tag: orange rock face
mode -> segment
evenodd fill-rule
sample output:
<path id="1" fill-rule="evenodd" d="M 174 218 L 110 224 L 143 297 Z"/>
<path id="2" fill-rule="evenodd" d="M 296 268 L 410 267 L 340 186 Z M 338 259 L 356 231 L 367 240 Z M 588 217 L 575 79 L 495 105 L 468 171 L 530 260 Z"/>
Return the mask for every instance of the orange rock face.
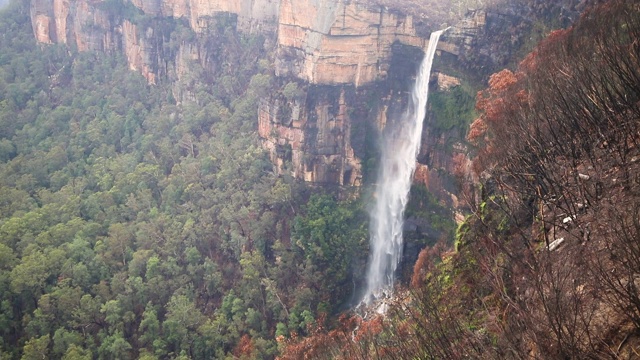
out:
<path id="1" fill-rule="evenodd" d="M 393 42 L 398 41 L 417 46 L 424 46 L 424 40 L 416 36 L 411 17 L 388 13 L 381 9 L 371 9 L 355 3 L 346 4 L 336 1 L 324 0 L 282 0 L 278 26 L 278 44 L 281 49 L 281 61 L 277 63 L 276 72 L 281 75 L 291 75 L 315 84 L 344 84 L 351 83 L 359 86 L 379 79 L 385 76 L 388 69 L 388 62 Z M 286 60 L 287 54 L 295 54 L 303 59 Z"/>
<path id="2" fill-rule="evenodd" d="M 95 7 L 102 1 L 90 0 L 32 0 L 31 5 L 31 14 L 35 37 L 41 43 L 63 43 L 75 45 L 79 51 L 113 49 L 115 45 L 113 35 L 115 28 L 110 22 L 108 15 Z"/>
<path id="3" fill-rule="evenodd" d="M 450 76 L 439 72 L 435 74 L 438 90 L 442 91 L 446 91 L 452 88 L 461 84 L 461 80 L 453 76 Z"/>
<path id="4" fill-rule="evenodd" d="M 429 170 L 428 166 L 423 164 L 417 163 L 416 165 L 416 169 L 414 174 L 414 178 L 413 182 L 419 184 L 421 184 L 428 188 L 429 188 L 429 179 L 430 177 Z"/>
<path id="5" fill-rule="evenodd" d="M 51 32 L 51 18 L 43 14 L 38 14 L 34 16 L 32 21 L 35 35 L 37 42 L 49 44 L 53 43 Z"/>
<path id="6" fill-rule="evenodd" d="M 333 91 L 341 91 L 340 96 L 327 96 L 321 101 L 311 104 L 276 98 L 263 100 L 258 117 L 259 134 L 274 163 L 280 171 L 289 171 L 297 178 L 312 182 L 359 186 L 362 178 L 362 167 L 351 143 L 351 120 L 348 109 L 354 109 L 356 105 L 346 102 L 344 85 L 360 87 L 385 78 L 389 69 L 393 43 L 397 42 L 423 48 L 427 40 L 418 36 L 411 16 L 389 11 L 381 6 L 365 6 L 363 2 L 339 0 L 126 0 L 149 16 L 184 18 L 199 37 L 206 37 L 207 28 L 216 17 L 225 14 L 236 19 L 238 32 L 265 33 L 274 55 L 276 76 L 298 78 L 300 83 L 310 86 L 334 85 Z M 155 83 L 158 77 L 171 71 L 178 79 L 185 78 L 190 61 L 205 61 L 207 50 L 197 41 L 181 43 L 170 59 L 164 58 L 155 30 L 151 27 L 143 29 L 131 21 L 108 14 L 102 5 L 105 0 L 31 0 L 31 13 L 35 38 L 42 43 L 67 43 L 81 50 L 121 51 L 125 55 L 131 69 L 142 73 L 150 83 Z M 367 121 L 375 122 L 379 131 L 386 126 L 387 109 L 386 104 Z M 428 169 L 418 169 L 416 179 L 428 185 L 430 181 Z M 287 107 L 287 119 L 277 119 L 278 110 Z M 188 100 L 196 95 L 186 93 L 175 97 Z M 443 78 L 439 83 L 452 82 Z"/>
<path id="7" fill-rule="evenodd" d="M 360 161 L 356 156 L 351 145 L 351 121 L 348 115 L 344 89 L 339 98 L 331 100 L 319 94 L 320 100 L 312 104 L 291 102 L 279 97 L 261 102 L 259 113 L 259 134 L 263 141 L 264 147 L 269 151 L 271 160 L 282 174 L 285 170 L 285 164 L 290 163 L 292 167 L 288 169 L 294 177 L 310 182 L 356 186 L 360 186 L 362 174 Z M 282 108 L 288 108 L 292 116 L 282 119 L 277 114 L 285 113 Z"/>
<path id="8" fill-rule="evenodd" d="M 139 39 L 137 26 L 126 20 L 122 23 L 123 47 L 130 69 L 136 71 L 140 71 L 150 84 L 156 84 L 156 76 L 145 59 L 148 55 L 148 49 L 144 46 L 144 42 Z"/>
<path id="9" fill-rule="evenodd" d="M 55 25 L 55 31 L 58 37 L 60 42 L 67 43 L 67 36 L 66 38 L 67 31 L 67 21 L 69 14 L 69 0 L 53 0 L 53 6 Z"/>
<path id="10" fill-rule="evenodd" d="M 255 0 L 249 1 L 227 0 L 131 0 L 132 4 L 148 15 L 187 18 L 192 29 L 199 34 L 206 31 L 210 19 L 217 14 L 237 14 L 239 30 L 249 32 L 264 32 L 277 34 L 277 48 L 276 71 L 278 75 L 296 77 L 314 84 L 354 84 L 358 86 L 386 77 L 392 44 L 396 41 L 422 47 L 425 41 L 416 35 L 411 16 L 405 16 L 389 12 L 379 7 L 370 8 L 352 1 L 347 4 L 340 0 Z M 36 39 L 43 43 L 73 43 L 81 50 L 97 49 L 102 50 L 125 50 L 132 69 L 140 70 L 151 83 L 157 74 L 153 74 L 150 67 L 144 65 L 147 47 L 143 37 L 132 32 L 136 27 L 123 21 L 112 24 L 100 6 L 103 0 L 32 0 L 32 14 Z M 148 29 L 136 29 L 143 34 Z M 114 49 L 120 45 L 125 49 Z"/>

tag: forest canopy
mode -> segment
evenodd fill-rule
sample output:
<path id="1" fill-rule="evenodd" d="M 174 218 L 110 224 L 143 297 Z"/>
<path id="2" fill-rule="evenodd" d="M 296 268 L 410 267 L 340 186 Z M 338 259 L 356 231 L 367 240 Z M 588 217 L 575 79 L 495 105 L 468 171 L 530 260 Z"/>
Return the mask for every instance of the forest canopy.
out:
<path id="1" fill-rule="evenodd" d="M 0 358 L 15 359 L 152 359 L 273 358 L 279 350 L 276 338 L 302 334 L 324 314 L 335 313 L 352 292 L 353 266 L 366 260 L 366 216 L 359 201 L 337 201 L 330 195 L 309 195 L 317 191 L 276 174 L 258 140 L 256 115 L 260 97 L 279 86 L 269 68 L 262 36 L 241 34 L 224 21 L 208 35 L 217 42 L 219 61 L 235 65 L 221 68 L 209 78 L 198 78 L 203 71 L 199 63 L 190 63 L 190 75 L 179 82 L 182 98 L 177 99 L 169 81 L 151 87 L 140 74 L 130 71 L 121 55 L 89 52 L 75 53 L 60 45 L 36 45 L 29 17 L 28 1 L 13 1 L 0 15 L 0 162 Z M 140 20 L 169 30 L 166 39 L 171 44 L 196 36 L 178 22 L 148 18 Z"/>
<path id="2" fill-rule="evenodd" d="M 0 270 L 0 359 L 132 359 L 415 358 L 444 359 L 475 358 L 631 358 L 640 344 L 640 260 L 639 235 L 640 129 L 640 9 L 635 1 L 613 0 L 583 15 L 572 28 L 553 32 L 516 68 L 495 73 L 474 101 L 465 87 L 434 95 L 431 107 L 436 133 L 456 132 L 477 115 L 468 132 L 468 144 L 459 144 L 456 165 L 464 172 L 466 145 L 474 158 L 462 198 L 473 211 L 455 231 L 456 251 L 445 242 L 454 229 L 448 212 L 423 185 L 413 187 L 406 215 L 424 219 L 443 234 L 443 241 L 422 251 L 411 274 L 411 289 L 388 301 L 386 317 L 349 313 L 368 256 L 366 190 L 358 196 L 300 182 L 274 168 L 258 137 L 256 120 L 261 99 L 271 95 L 294 102 L 307 95 L 297 79 L 275 77 L 266 37 L 238 32 L 232 16 L 213 17 L 205 39 L 191 30 L 184 19 L 149 17 L 126 1 L 114 0 L 101 3 L 105 10 L 150 31 L 159 50 L 175 55 L 187 41 L 214 47 L 206 61 L 184 61 L 185 72 L 170 79 L 160 76 L 154 85 L 129 67 L 123 54 L 87 51 L 80 53 L 62 45 L 35 43 L 28 2 L 15 0 L 0 11 Z M 449 20 L 461 16 L 463 7 L 478 1 L 458 1 L 459 8 L 440 15 Z M 293 147 L 281 146 L 289 161 Z M 428 240 L 418 233 L 416 242 L 423 246 Z M 414 0 L 398 3 L 413 8 Z"/>

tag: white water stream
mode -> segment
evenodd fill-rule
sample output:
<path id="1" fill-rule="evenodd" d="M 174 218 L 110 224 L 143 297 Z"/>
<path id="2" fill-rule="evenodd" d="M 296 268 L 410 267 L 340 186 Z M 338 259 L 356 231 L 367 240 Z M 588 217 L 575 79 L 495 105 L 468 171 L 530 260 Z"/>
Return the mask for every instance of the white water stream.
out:
<path id="1" fill-rule="evenodd" d="M 391 292 L 393 287 L 395 272 L 402 256 L 404 212 L 408 199 L 417 157 L 420 147 L 423 123 L 426 113 L 429 79 L 437 44 L 444 29 L 431 34 L 429 44 L 419 69 L 407 108 L 404 113 L 400 123 L 385 137 L 382 149 L 382 154 L 377 183 L 376 202 L 372 210 L 370 232 L 371 252 L 367 275 L 367 287 L 362 302 L 367 305 Z"/>

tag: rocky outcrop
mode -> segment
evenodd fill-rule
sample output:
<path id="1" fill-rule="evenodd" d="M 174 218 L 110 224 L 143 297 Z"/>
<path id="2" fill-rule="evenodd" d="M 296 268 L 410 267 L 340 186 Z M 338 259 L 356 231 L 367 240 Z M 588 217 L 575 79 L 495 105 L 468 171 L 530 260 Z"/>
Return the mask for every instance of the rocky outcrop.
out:
<path id="1" fill-rule="evenodd" d="M 559 0 L 555 1 L 539 0 L 518 0 L 514 1 L 490 1 L 486 8 L 469 10 L 466 16 L 452 25 L 450 30 L 442 36 L 438 49 L 455 56 L 455 61 L 465 68 L 467 74 L 483 81 L 491 74 L 518 61 L 518 54 L 522 54 L 529 50 L 550 31 L 559 27 L 567 27 L 578 18 L 581 11 L 592 4 L 600 2 L 602 0 Z"/>
<path id="2" fill-rule="evenodd" d="M 153 47 L 149 46 L 145 38 L 152 38 L 154 29 L 150 28 L 147 30 L 142 38 L 139 36 L 137 26 L 125 19 L 121 27 L 122 35 L 122 44 L 123 50 L 128 62 L 129 66 L 132 70 L 141 72 L 150 84 L 156 84 L 156 74 L 153 69 L 153 63 L 150 58 L 154 51 Z"/>
<path id="3" fill-rule="evenodd" d="M 442 91 L 447 91 L 456 86 L 461 85 L 461 80 L 454 76 L 447 75 L 441 72 L 434 72 L 431 80 L 436 82 L 437 90 Z"/>
<path id="4" fill-rule="evenodd" d="M 129 0 L 147 15 L 156 16 L 182 18 L 188 19 L 191 28 L 198 33 L 206 32 L 211 17 L 221 13 L 233 14 L 238 16 L 238 26 L 241 31 L 260 32 L 269 31 L 274 32 L 278 21 L 280 0 L 238 0 L 234 1 L 224 0 Z"/>
<path id="5" fill-rule="evenodd" d="M 487 13 L 483 10 L 472 10 L 460 21 L 451 27 L 444 35 L 438 45 L 438 50 L 444 51 L 457 56 L 470 51 L 475 44 L 477 39 L 482 33 L 486 26 Z"/>
<path id="6" fill-rule="evenodd" d="M 65 43 L 80 50 L 117 51 L 124 53 L 131 69 L 142 73 L 150 83 L 155 83 L 164 73 L 176 81 L 188 81 L 189 62 L 195 61 L 207 68 L 209 30 L 221 19 L 229 19 L 239 31 L 266 34 L 268 50 L 273 52 L 276 75 L 283 79 L 295 79 L 308 90 L 305 100 L 289 100 L 277 95 L 262 101 L 258 118 L 260 135 L 276 167 L 282 171 L 290 171 L 295 177 L 312 182 L 359 186 L 362 180 L 361 160 L 364 152 L 361 140 L 355 150 L 351 143 L 353 123 L 379 119 L 378 131 L 384 127 L 390 102 L 400 89 L 387 93 L 387 104 L 375 111 L 366 111 L 366 118 L 354 119 L 350 115 L 357 102 L 356 88 L 371 86 L 388 78 L 394 44 L 402 43 L 421 49 L 426 39 L 417 35 L 411 16 L 355 1 L 333 0 L 101 0 L 31 0 L 31 10 L 35 37 L 41 43 Z M 195 35 L 192 39 L 179 40 L 175 49 L 169 50 L 176 42 L 167 46 L 167 39 L 157 25 L 165 18 L 182 19 Z M 174 86 L 175 98 L 179 101 L 196 100 L 186 86 Z M 405 66 L 415 66 L 418 59 L 414 59 Z"/>
<path id="7" fill-rule="evenodd" d="M 340 89 L 339 96 L 335 96 L 333 88 L 311 86 L 305 98 L 289 100 L 282 96 L 277 96 L 262 102 L 259 113 L 259 135 L 263 138 L 264 147 L 269 150 L 271 159 L 280 172 L 289 171 L 291 175 L 309 182 L 357 186 L 361 185 L 362 177 L 360 160 L 356 157 L 351 142 L 351 128 L 352 120 L 349 115 L 345 88 Z"/>
<path id="8" fill-rule="evenodd" d="M 76 45 L 79 50 L 128 50 L 127 58 L 132 61 L 131 68 L 141 70 L 151 82 L 158 74 L 150 74 L 153 67 L 145 61 L 144 49 L 154 51 L 144 44 L 145 35 L 150 29 L 137 29 L 131 18 L 137 16 L 166 17 L 187 19 L 192 30 L 205 36 L 212 18 L 220 14 L 235 16 L 238 30 L 248 32 L 262 32 L 276 36 L 276 73 L 282 76 L 293 76 L 313 84 L 354 84 L 358 86 L 378 80 L 386 76 L 392 44 L 397 41 L 420 47 L 424 45 L 424 39 L 416 35 L 412 17 L 390 12 L 381 7 L 371 8 L 356 2 L 347 2 L 340 0 L 253 0 L 249 1 L 209 0 L 122 0 L 124 9 L 118 19 L 109 8 L 118 1 L 80 0 L 32 0 L 31 5 L 35 36 L 41 43 L 64 43 Z"/>
<path id="9" fill-rule="evenodd" d="M 278 51 L 276 70 L 279 75 L 291 75 L 314 84 L 353 84 L 357 86 L 375 81 L 385 77 L 388 70 L 392 44 L 397 41 L 420 47 L 424 46 L 425 40 L 417 36 L 411 16 L 401 15 L 388 12 L 381 8 L 372 9 L 355 2 L 347 4 L 330 0 L 318 1 L 282 0 L 278 30 Z"/>

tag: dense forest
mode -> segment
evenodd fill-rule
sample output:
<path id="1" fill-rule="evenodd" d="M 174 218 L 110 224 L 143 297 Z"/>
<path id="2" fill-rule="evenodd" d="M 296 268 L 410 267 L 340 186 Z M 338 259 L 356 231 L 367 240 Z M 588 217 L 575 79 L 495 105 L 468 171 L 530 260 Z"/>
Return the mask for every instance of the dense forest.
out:
<path id="1" fill-rule="evenodd" d="M 149 86 L 142 76 L 129 70 L 124 59 L 115 54 L 72 52 L 62 45 L 38 46 L 34 40 L 27 1 L 14 1 L 0 13 L 0 284 L 0 359 L 40 359 L 273 358 L 278 352 L 277 336 L 304 335 L 311 324 L 321 323 L 351 300 L 356 266 L 363 267 L 367 256 L 367 215 L 361 200 L 339 201 L 331 194 L 277 175 L 258 141 L 256 116 L 259 98 L 278 86 L 267 61 L 261 36 L 241 35 L 223 19 L 212 33 L 219 47 L 220 62 L 235 66 L 219 68 L 216 81 L 200 77 L 194 62 L 191 78 L 181 79 L 192 100 L 177 103 L 170 83 Z M 190 34 L 177 20 L 167 26 L 172 42 Z"/>
<path id="2" fill-rule="evenodd" d="M 277 92 L 288 98 L 298 90 L 290 81 L 276 77 L 263 35 L 239 33 L 227 17 L 214 18 L 207 34 L 216 48 L 213 74 L 194 61 L 184 77 L 149 85 L 143 76 L 130 70 L 121 53 L 78 52 L 63 45 L 41 45 L 34 40 L 28 2 L 15 0 L 0 11 L 0 359 L 372 359 L 604 359 L 640 358 L 640 161 L 640 6 L 632 0 L 612 0 L 586 12 L 571 28 L 552 32 L 518 65 L 490 76 L 488 87 L 478 93 L 474 112 L 464 88 L 434 95 L 430 110 L 437 129 L 450 130 L 478 116 L 468 129 L 470 168 L 462 158 L 456 171 L 461 201 L 471 212 L 456 231 L 424 186 L 413 187 L 406 215 L 426 218 L 442 230 L 440 243 L 423 238 L 411 240 L 425 247 L 413 268 L 402 271 L 410 277 L 389 302 L 385 317 L 363 308 L 351 312 L 368 256 L 368 185 L 356 196 L 332 187 L 314 186 L 277 173 L 258 139 L 256 116 L 260 99 Z M 137 20 L 160 28 L 167 53 L 183 40 L 197 36 L 181 19 L 146 18 L 136 12 Z M 118 0 L 104 6 L 123 5 Z"/>

